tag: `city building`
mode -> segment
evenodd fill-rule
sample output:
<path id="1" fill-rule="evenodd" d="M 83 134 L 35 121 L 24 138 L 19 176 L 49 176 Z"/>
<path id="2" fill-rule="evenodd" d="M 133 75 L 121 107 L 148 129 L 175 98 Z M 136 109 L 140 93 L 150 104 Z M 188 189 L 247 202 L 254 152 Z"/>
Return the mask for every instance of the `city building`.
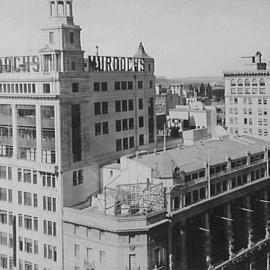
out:
<path id="1" fill-rule="evenodd" d="M 148 56 L 141 43 L 135 57 L 112 57 L 96 55 L 86 57 L 81 47 L 80 27 L 74 24 L 72 0 L 48 0 L 49 14 L 48 25 L 43 28 L 44 47 L 35 56 L 5 57 L 0 58 L 0 229 L 0 268 L 26 270 L 54 270 L 63 269 L 63 239 L 62 214 L 63 206 L 71 206 L 91 199 L 93 194 L 100 189 L 100 165 L 112 159 L 117 159 L 124 155 L 155 145 L 156 140 L 155 115 L 155 92 L 154 59 Z"/>
<path id="2" fill-rule="evenodd" d="M 188 105 L 177 105 L 175 109 L 171 109 L 169 113 L 169 118 L 168 125 L 172 133 L 178 132 L 179 134 L 187 130 L 206 129 L 206 132 L 203 133 L 204 137 L 199 139 L 205 139 L 213 137 L 214 138 L 216 137 L 217 117 L 216 108 L 213 106 L 204 106 L 202 102 L 198 102 L 196 98 L 188 98 L 187 101 Z"/>
<path id="3" fill-rule="evenodd" d="M 192 146 L 184 146 L 166 151 L 149 153 L 143 152 L 121 158 L 120 164 L 112 164 L 103 168 L 103 192 L 95 197 L 91 205 L 83 203 L 75 208 L 64 208 L 64 269 L 157 270 L 192 270 L 268 269 L 270 256 L 270 231 L 269 208 L 270 193 L 269 184 L 269 143 L 255 138 L 244 136 L 237 138 L 226 138 L 198 143 Z"/>
<path id="4" fill-rule="evenodd" d="M 270 73 L 265 63 L 261 63 L 260 58 L 255 64 L 253 70 L 244 70 L 224 72 L 225 86 L 225 97 L 226 125 L 230 134 L 241 135 L 245 134 L 266 140 L 270 140 L 270 135 L 269 131 L 270 119 L 269 105 L 270 99 Z"/>

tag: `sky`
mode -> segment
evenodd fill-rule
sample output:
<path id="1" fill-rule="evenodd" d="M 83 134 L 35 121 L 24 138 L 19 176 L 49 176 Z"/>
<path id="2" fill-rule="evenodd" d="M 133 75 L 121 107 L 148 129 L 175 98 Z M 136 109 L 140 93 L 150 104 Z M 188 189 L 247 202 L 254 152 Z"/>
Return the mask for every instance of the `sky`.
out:
<path id="1" fill-rule="evenodd" d="M 121 56 L 132 56 L 136 53 L 139 43 L 143 42 L 146 52 L 156 60 L 156 75 L 172 78 L 195 76 L 222 76 L 223 71 L 249 67 L 243 65 L 242 56 L 254 55 L 257 51 L 261 51 L 266 62 L 270 61 L 270 0 L 265 0 L 74 0 L 74 22 L 82 27 L 82 46 L 87 55 L 95 53 L 95 47 L 99 46 L 100 55 Z M 1 5 L 0 12 L 0 31 L 1 35 L 0 42 L 0 56 L 37 54 L 39 49 L 45 45 L 41 43 L 41 28 L 47 24 L 48 14 L 48 0 L 0 0 Z"/>

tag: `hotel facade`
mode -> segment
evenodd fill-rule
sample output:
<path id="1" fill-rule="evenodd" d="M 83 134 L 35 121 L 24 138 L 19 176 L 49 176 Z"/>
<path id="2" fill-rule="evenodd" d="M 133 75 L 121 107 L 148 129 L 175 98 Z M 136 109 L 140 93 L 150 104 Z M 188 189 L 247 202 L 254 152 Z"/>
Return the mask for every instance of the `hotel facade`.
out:
<path id="1" fill-rule="evenodd" d="M 44 45 L 37 56 L 5 57 L 0 59 L 0 237 L 0 268 L 26 270 L 54 270 L 63 269 L 63 228 L 62 219 L 64 206 L 72 206 L 85 201 L 91 201 L 92 195 L 100 189 L 100 165 L 112 160 L 118 160 L 120 156 L 154 146 L 156 142 L 155 113 L 155 94 L 154 59 L 147 55 L 141 43 L 135 57 L 113 57 L 96 55 L 85 58 L 81 46 L 80 27 L 74 24 L 72 0 L 56 1 L 50 0 L 48 25 L 43 29 Z"/>

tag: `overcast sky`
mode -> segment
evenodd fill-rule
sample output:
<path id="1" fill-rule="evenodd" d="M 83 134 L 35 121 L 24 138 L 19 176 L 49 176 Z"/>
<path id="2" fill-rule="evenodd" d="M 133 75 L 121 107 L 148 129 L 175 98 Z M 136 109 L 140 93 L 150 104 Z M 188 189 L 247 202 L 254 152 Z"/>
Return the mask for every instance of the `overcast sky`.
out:
<path id="1" fill-rule="evenodd" d="M 139 43 L 141 40 L 148 54 L 156 59 L 156 74 L 171 77 L 221 75 L 224 70 L 236 69 L 242 66 L 241 56 L 252 55 L 257 51 L 261 51 L 265 60 L 270 61 L 270 0 L 264 0 L 74 0 L 74 11 L 75 23 L 82 27 L 82 45 L 87 54 L 94 54 L 96 45 L 100 46 L 100 55 L 134 56 Z M 41 27 L 46 25 L 48 14 L 48 0 L 1 0 L 0 18 L 0 52 L 1 56 L 13 55 L 36 54 L 42 45 L 39 40 Z"/>

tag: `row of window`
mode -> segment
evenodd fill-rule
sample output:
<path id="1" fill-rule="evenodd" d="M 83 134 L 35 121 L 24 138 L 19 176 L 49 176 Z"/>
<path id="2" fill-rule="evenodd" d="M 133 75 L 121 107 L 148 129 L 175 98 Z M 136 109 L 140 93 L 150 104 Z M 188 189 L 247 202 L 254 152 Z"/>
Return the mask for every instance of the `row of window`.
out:
<path id="1" fill-rule="evenodd" d="M 109 126 L 108 122 L 104 122 L 100 123 L 96 123 L 95 126 L 95 136 L 105 135 L 109 133 Z"/>
<path id="2" fill-rule="evenodd" d="M 37 240 L 33 240 L 29 238 L 24 238 L 20 236 L 19 237 L 19 250 L 21 251 L 25 251 L 27 253 L 31 253 L 38 254 L 38 242 Z"/>
<path id="3" fill-rule="evenodd" d="M 236 88 L 231 88 L 231 94 L 252 94 L 250 93 L 255 94 L 257 94 L 258 90 L 258 89 L 254 88 L 250 89 L 251 88 L 245 88 L 245 91 L 243 91 L 243 88 L 238 88 L 236 93 Z M 260 94 L 265 94 L 266 92 L 265 93 L 265 88 L 259 88 L 259 95 Z"/>
<path id="4" fill-rule="evenodd" d="M 36 93 L 36 84 L 32 83 L 27 83 L 29 84 L 23 83 L 25 84 L 0 84 L 0 93 Z M 44 85 L 43 83 L 43 93 L 46 94 L 50 93 L 51 91 L 51 86 L 49 83 L 45 83 Z"/>
<path id="5" fill-rule="evenodd" d="M 12 169 L 11 167 L 1 166 L 0 167 L 0 179 L 12 180 Z"/>
<path id="6" fill-rule="evenodd" d="M 267 116 L 268 114 L 268 110 L 266 109 L 259 108 L 258 111 L 258 115 L 263 115 Z M 244 114 L 248 114 L 252 115 L 253 111 L 251 107 L 249 108 L 243 108 L 243 112 Z M 230 107 L 229 109 L 229 113 L 232 114 L 238 114 L 239 112 L 238 108 L 236 108 Z"/>
<path id="7" fill-rule="evenodd" d="M 236 86 L 236 84 L 239 86 L 244 86 L 242 85 L 249 86 L 252 84 L 252 86 L 258 86 L 258 80 L 254 78 L 251 80 L 251 84 L 249 79 L 245 79 L 244 82 L 242 79 L 238 79 L 237 81 L 234 79 L 232 79 L 230 83 L 231 85 L 232 86 Z M 259 85 L 261 86 L 265 86 L 265 81 L 262 77 L 260 80 L 259 78 Z"/>
<path id="8" fill-rule="evenodd" d="M 122 112 L 133 111 L 134 109 L 134 103 L 133 99 L 128 99 L 130 100 L 116 100 L 115 103 L 115 112 Z M 108 102 L 106 101 L 102 101 L 104 102 L 95 102 L 94 105 L 94 113 L 95 115 L 108 114 L 109 112 L 108 106 Z M 141 98 L 139 99 L 138 100 L 138 107 L 141 111 L 143 108 L 143 99 Z"/>
<path id="9" fill-rule="evenodd" d="M 56 247 L 48 244 L 44 244 L 44 258 L 51 259 L 49 260 L 57 261 L 57 251 Z"/>
<path id="10" fill-rule="evenodd" d="M 26 215 L 19 214 L 18 217 L 18 226 L 22 228 L 23 227 L 27 230 L 31 230 L 38 231 L 38 217 L 34 217 Z"/>
<path id="11" fill-rule="evenodd" d="M 135 129 L 134 128 L 134 118 L 130 118 L 128 119 L 116 120 L 116 132 L 124 131 L 129 130 Z"/>
<path id="12" fill-rule="evenodd" d="M 87 263 L 90 263 L 94 261 L 93 258 L 94 256 L 92 248 L 87 248 L 86 251 L 86 259 Z M 74 257 L 79 258 L 80 258 L 81 253 L 80 249 L 80 245 L 76 244 L 74 244 L 74 252 L 73 250 Z M 99 262 L 101 265 L 105 264 L 105 261 L 106 255 L 105 251 L 100 250 L 99 253 Z M 75 265 L 74 270 L 80 269 L 80 267 L 76 266 Z"/>
<path id="13" fill-rule="evenodd" d="M 212 183 L 210 187 L 210 192 L 211 196 L 214 196 L 231 189 L 247 184 L 248 180 L 248 175 L 246 172 L 245 174 L 232 177 L 230 180 L 225 180 L 219 181 L 215 183 Z M 206 190 L 203 186 L 201 188 L 186 192 L 184 195 L 184 206 L 187 206 L 194 203 L 198 202 L 198 201 L 206 198 Z M 251 171 L 250 174 L 250 180 L 253 181 L 265 177 L 265 169 L 264 167 Z M 173 201 L 174 205 L 173 204 L 173 209 L 179 209 L 180 205 L 180 197 L 175 197 Z"/>
<path id="14" fill-rule="evenodd" d="M 18 191 L 18 204 L 22 205 L 22 204 L 26 206 L 32 206 L 36 208 L 38 207 L 38 196 L 37 194 L 33 194 L 29 192 L 26 192 Z"/>
<path id="15" fill-rule="evenodd" d="M 56 207 L 57 209 L 56 202 L 56 198 L 51 197 L 43 196 L 43 210 L 45 211 L 49 211 L 56 212 Z"/>
<path id="16" fill-rule="evenodd" d="M 11 189 L 1 188 L 0 189 L 0 201 L 12 203 L 12 191 Z"/>
<path id="17" fill-rule="evenodd" d="M 135 146 L 134 140 L 134 136 L 130 137 L 126 137 L 121 139 L 117 139 L 116 142 L 116 151 L 118 152 L 124 150 L 131 149 L 129 148 L 134 148 Z M 144 135 L 142 134 L 140 135 L 139 136 L 139 144 L 140 146 L 144 145 Z"/>
<path id="18" fill-rule="evenodd" d="M 247 104 L 252 105 L 252 104 L 255 99 L 253 98 L 254 99 L 250 98 L 243 98 L 243 104 Z M 230 105 L 231 104 L 238 104 L 239 100 L 240 101 L 242 100 L 239 98 L 229 98 Z M 263 98 L 258 98 L 257 100 L 259 105 L 263 105 L 261 104 L 267 105 L 267 99 L 265 98 L 261 99 Z"/>

